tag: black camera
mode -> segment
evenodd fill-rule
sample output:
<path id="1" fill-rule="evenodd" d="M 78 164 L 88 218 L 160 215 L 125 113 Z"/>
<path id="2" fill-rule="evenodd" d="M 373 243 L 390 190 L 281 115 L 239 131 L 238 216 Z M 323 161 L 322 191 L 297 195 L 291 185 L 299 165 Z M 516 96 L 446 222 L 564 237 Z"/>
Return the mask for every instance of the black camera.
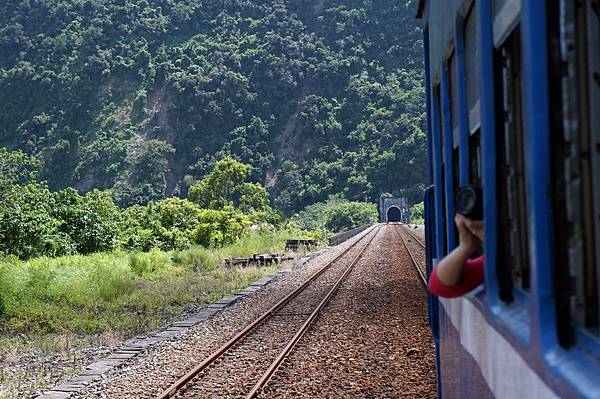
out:
<path id="1" fill-rule="evenodd" d="M 467 185 L 459 188 L 455 196 L 455 206 L 457 213 L 458 213 L 472 220 L 483 220 L 483 211 L 482 188 L 477 186 Z"/>

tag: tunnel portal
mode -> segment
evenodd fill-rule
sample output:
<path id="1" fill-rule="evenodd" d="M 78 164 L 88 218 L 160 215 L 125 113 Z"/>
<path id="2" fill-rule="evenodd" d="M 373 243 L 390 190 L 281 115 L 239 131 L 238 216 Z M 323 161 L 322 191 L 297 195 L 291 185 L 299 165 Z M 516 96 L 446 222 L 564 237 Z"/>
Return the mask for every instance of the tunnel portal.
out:
<path id="1" fill-rule="evenodd" d="M 395 207 L 390 207 L 387 212 L 387 221 L 390 222 L 401 222 L 402 218 L 402 214 L 399 208 Z"/>

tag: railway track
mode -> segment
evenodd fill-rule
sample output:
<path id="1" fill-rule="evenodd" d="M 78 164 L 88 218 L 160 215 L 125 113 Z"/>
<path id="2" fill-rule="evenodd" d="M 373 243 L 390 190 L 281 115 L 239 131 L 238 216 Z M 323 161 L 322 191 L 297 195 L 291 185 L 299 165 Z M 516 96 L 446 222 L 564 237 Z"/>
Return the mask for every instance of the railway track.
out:
<path id="1" fill-rule="evenodd" d="M 427 288 L 427 281 L 426 272 L 425 268 L 420 265 L 415 256 L 413 252 L 409 249 L 408 240 L 403 235 L 400 231 L 401 230 L 411 237 L 411 241 L 419 245 L 421 250 L 425 250 L 425 245 L 419 238 L 406 228 L 402 225 L 400 225 L 393 229 L 402 242 L 405 248 L 409 255 L 414 267 L 418 274 L 421 282 Z"/>
<path id="2" fill-rule="evenodd" d="M 364 233 L 359 239 L 316 272 L 303 284 L 256 319 L 157 397 L 159 399 L 197 397 L 216 397 L 220 398 L 235 397 L 253 398 L 257 396 L 318 315 L 353 269 L 383 226 L 377 226 Z"/>

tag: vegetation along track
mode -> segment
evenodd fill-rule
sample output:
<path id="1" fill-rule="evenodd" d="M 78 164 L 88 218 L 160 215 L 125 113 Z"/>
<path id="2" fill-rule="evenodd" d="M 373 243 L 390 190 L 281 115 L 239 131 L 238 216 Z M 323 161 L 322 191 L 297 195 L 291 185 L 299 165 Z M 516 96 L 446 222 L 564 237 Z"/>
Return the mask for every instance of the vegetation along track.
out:
<path id="1" fill-rule="evenodd" d="M 426 268 L 425 267 L 424 260 L 425 244 L 413 233 L 404 225 L 395 225 L 394 230 L 399 237 L 407 251 L 414 266 L 419 276 L 421 282 L 425 286 L 427 286 Z"/>
<path id="2" fill-rule="evenodd" d="M 322 267 L 303 284 L 243 329 L 160 395 L 159 398 L 183 397 L 255 397 L 310 325 L 318 313 L 328 301 L 361 257 L 381 228 L 377 226 L 366 233 L 352 245 Z"/>

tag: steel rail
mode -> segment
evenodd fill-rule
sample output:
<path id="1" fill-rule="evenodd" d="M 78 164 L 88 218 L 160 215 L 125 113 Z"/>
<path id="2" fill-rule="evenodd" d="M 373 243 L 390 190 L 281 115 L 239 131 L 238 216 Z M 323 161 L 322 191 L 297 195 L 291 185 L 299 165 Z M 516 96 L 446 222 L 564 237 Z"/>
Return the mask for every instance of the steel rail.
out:
<path id="1" fill-rule="evenodd" d="M 425 249 L 425 245 L 421 240 L 421 239 L 412 233 L 408 228 L 405 227 L 403 227 L 407 225 L 401 225 L 404 230 L 405 231 L 414 239 L 415 239 L 420 246 L 424 249 Z"/>
<path id="2" fill-rule="evenodd" d="M 407 244 L 404 238 L 400 232 L 396 227 L 394 230 L 401 240 L 409 255 L 413 263 L 413 264 L 419 275 L 421 283 L 423 284 L 426 289 L 427 287 L 427 279 L 425 275 L 419 266 L 417 261 L 412 253 L 409 249 Z"/>
<path id="3" fill-rule="evenodd" d="M 300 328 L 273 362 L 248 394 L 245 399 L 254 399 L 275 373 L 285 359 L 294 348 L 316 318 L 320 312 L 328 303 L 344 281 L 364 254 L 371 243 L 380 231 L 380 228 L 371 238 L 336 282 L 320 303 L 313 311 Z"/>
<path id="4" fill-rule="evenodd" d="M 159 395 L 156 399 L 168 399 L 174 396 L 194 378 L 218 359 L 233 346 L 261 324 L 272 317 L 272 315 L 290 302 L 304 290 L 312 282 L 327 270 L 333 264 L 368 236 L 377 226 L 372 227 L 374 228 L 369 229 L 357 240 L 350 246 L 341 252 L 328 262 L 301 285 L 256 319 L 219 348 L 213 352 L 201 363 L 187 373 Z"/>

